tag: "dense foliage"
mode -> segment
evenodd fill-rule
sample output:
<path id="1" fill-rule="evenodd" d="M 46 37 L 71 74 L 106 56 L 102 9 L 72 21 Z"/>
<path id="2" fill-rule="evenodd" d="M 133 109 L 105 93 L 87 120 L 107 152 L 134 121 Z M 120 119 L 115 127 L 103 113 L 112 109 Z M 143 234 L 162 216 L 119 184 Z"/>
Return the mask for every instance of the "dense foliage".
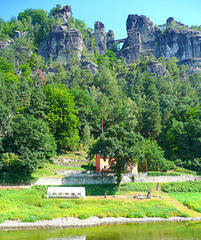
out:
<path id="1" fill-rule="evenodd" d="M 167 192 L 201 192 L 201 182 L 199 181 L 197 182 L 180 182 L 164 183 L 162 185 L 161 190 Z"/>
<path id="2" fill-rule="evenodd" d="M 201 77 L 199 73 L 191 74 L 187 66 L 178 66 L 175 58 L 166 60 L 162 58 L 158 59 L 166 71 L 166 77 L 145 71 L 147 66 L 155 57 L 143 57 L 135 63 L 128 66 L 123 58 L 118 60 L 114 52 L 108 51 L 103 57 L 97 54 L 94 43 L 94 38 L 91 33 L 91 29 L 87 29 L 84 22 L 72 18 L 67 28 L 75 27 L 83 33 L 85 47 L 83 53 L 84 58 L 98 64 L 98 69 L 95 74 L 85 69 L 81 69 L 81 64 L 72 58 L 68 64 L 62 65 L 49 59 L 46 63 L 43 58 L 37 54 L 38 47 L 42 39 L 49 34 L 53 26 L 61 24 L 61 19 L 53 17 L 54 11 L 62 6 L 58 6 L 48 14 L 42 10 L 28 9 L 18 15 L 17 19 L 13 18 L 6 22 L 0 19 L 0 41 L 12 40 L 12 44 L 0 50 L 0 170 L 2 181 L 6 173 L 7 178 L 11 180 L 22 177 L 22 173 L 28 175 L 55 154 L 56 147 L 58 152 L 80 148 L 88 150 L 93 143 L 93 153 L 101 152 L 120 160 L 114 169 L 121 174 L 125 169 L 125 163 L 129 161 L 138 162 L 142 171 L 166 171 L 176 166 L 201 172 Z M 13 30 L 27 32 L 19 38 L 14 38 Z"/>
<path id="3" fill-rule="evenodd" d="M 158 217 L 163 217 L 167 218 L 173 216 L 183 216 L 182 212 L 170 203 L 164 200 L 136 201 L 125 201 L 123 200 L 119 201 L 111 199 L 110 200 L 106 199 L 69 199 L 67 202 L 66 199 L 48 199 L 43 196 L 47 193 L 46 188 L 39 188 L 37 186 L 34 188 L 17 190 L 9 189 L 5 191 L 1 191 L 0 198 L 0 222 L 8 220 L 18 220 L 24 222 L 34 222 L 38 220 L 49 220 L 57 218 L 64 218 L 73 217 L 81 219 L 92 217 L 125 217 L 129 218 Z"/>

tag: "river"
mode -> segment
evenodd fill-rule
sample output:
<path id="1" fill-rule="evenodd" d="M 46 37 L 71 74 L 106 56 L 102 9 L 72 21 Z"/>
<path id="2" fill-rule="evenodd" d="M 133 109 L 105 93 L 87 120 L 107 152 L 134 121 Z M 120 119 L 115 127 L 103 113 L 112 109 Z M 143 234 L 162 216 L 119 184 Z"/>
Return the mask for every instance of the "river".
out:
<path id="1" fill-rule="evenodd" d="M 20 230 L 4 231 L 0 231 L 0 239 L 3 240 L 87 240 L 134 240 L 132 239 L 139 240 L 201 240 L 201 222 L 190 222 L 186 223 L 182 222 L 176 223 L 156 223 L 130 224 L 126 224 L 104 225 L 96 227 L 63 229 L 44 229 Z"/>

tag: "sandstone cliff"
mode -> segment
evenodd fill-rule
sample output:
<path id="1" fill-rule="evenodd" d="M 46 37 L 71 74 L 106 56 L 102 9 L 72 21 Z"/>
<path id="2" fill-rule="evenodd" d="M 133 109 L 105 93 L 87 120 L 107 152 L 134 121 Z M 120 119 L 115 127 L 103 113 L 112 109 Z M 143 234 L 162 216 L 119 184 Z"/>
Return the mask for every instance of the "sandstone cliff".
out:
<path id="1" fill-rule="evenodd" d="M 118 40 L 115 40 L 115 34 L 113 30 L 110 30 L 106 35 L 105 31 L 105 27 L 103 23 L 98 21 L 94 23 L 94 34 L 90 33 L 89 32 L 87 40 L 78 29 L 72 28 L 71 17 L 72 13 L 71 6 L 68 5 L 54 12 L 54 18 L 61 18 L 64 23 L 60 26 L 54 26 L 48 37 L 42 41 L 38 53 L 42 56 L 47 59 L 51 57 L 53 61 L 57 61 L 61 63 L 67 63 L 72 55 L 76 55 L 78 60 L 81 60 L 82 51 L 84 47 L 90 54 L 94 51 L 92 47 L 86 46 L 89 39 L 95 38 L 96 53 L 104 55 L 108 49 L 113 51 L 118 43 L 123 43 L 122 49 L 116 53 L 118 57 L 124 57 L 128 64 L 135 62 L 140 57 L 153 55 L 157 58 L 161 57 L 168 58 L 176 57 L 179 61 L 179 63 L 183 63 L 200 68 L 201 64 L 201 34 L 199 31 L 191 29 L 183 24 L 175 21 L 172 17 L 167 20 L 166 25 L 163 29 L 154 25 L 151 19 L 145 16 L 133 15 L 132 14 L 128 16 L 126 24 L 127 32 L 127 38 Z M 149 69 L 161 67 L 152 64 Z"/>
<path id="2" fill-rule="evenodd" d="M 144 16 L 133 15 L 129 15 L 126 23 L 127 29 L 127 38 L 126 38 L 122 49 L 119 54 L 120 55 L 125 57 L 128 63 L 131 63 L 137 60 L 140 56 L 149 56 L 152 54 L 157 58 L 161 57 L 165 57 L 166 59 L 174 57 L 178 58 L 180 63 L 184 62 L 188 62 L 188 63 L 192 60 L 198 64 L 201 62 L 201 34 L 199 31 L 191 29 L 183 24 L 176 22 L 173 18 L 169 18 L 166 23 L 166 27 L 165 30 L 161 30 L 159 27 L 155 27 L 151 19 Z"/>

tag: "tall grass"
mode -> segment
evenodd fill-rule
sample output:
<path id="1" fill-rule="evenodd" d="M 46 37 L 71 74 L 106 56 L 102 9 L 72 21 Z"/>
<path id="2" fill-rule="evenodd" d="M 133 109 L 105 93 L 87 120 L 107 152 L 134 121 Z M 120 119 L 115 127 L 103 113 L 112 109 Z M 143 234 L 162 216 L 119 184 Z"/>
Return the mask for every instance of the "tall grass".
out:
<path id="1" fill-rule="evenodd" d="M 31 189 L 11 190 L 12 189 L 0 191 L 0 221 L 21 219 L 21 221 L 29 221 L 31 222 L 39 220 L 46 220 L 55 218 L 72 217 L 78 217 L 81 219 L 87 218 L 91 216 L 106 217 L 143 217 L 147 216 L 152 217 L 158 217 L 181 216 L 182 213 L 169 203 L 163 200 L 148 200 L 142 201 L 130 200 L 120 201 L 116 199 L 95 199 L 91 200 L 75 199 L 46 199 L 45 196 L 47 187 L 39 187 L 39 186 Z"/>
<path id="2" fill-rule="evenodd" d="M 197 192 L 199 193 L 170 193 L 170 196 L 174 197 L 176 199 L 185 205 L 189 208 L 190 208 L 196 211 L 201 213 L 201 192 Z"/>
<path id="3" fill-rule="evenodd" d="M 201 192 L 201 181 L 197 182 L 179 182 L 163 183 L 161 189 L 161 190 L 165 192 Z"/>

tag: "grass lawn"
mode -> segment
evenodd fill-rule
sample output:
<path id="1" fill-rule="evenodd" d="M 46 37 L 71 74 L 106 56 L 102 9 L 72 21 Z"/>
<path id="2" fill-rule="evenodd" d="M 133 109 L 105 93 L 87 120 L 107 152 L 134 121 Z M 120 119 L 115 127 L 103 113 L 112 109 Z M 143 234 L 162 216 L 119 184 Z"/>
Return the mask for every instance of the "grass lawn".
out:
<path id="1" fill-rule="evenodd" d="M 164 200 L 136 200 L 132 198 L 126 201 L 115 199 L 88 199 L 84 200 L 80 199 L 75 200 L 65 199 L 45 199 L 46 188 L 37 186 L 30 189 L 12 190 L 14 189 L 2 190 L 0 192 L 0 222 L 7 220 L 14 220 L 21 219 L 21 221 L 30 222 L 40 220 L 45 220 L 62 217 L 77 217 L 81 219 L 87 218 L 91 216 L 106 217 L 126 217 L 131 218 L 148 216 L 149 217 L 159 217 L 182 216 L 181 212 L 169 202 Z"/>
<path id="2" fill-rule="evenodd" d="M 55 173 L 60 170 L 60 171 L 63 170 L 61 171 L 70 170 L 80 170 L 84 171 L 87 170 L 82 167 L 72 167 L 64 166 L 60 166 L 56 164 L 45 163 L 43 168 L 38 169 L 31 175 L 34 177 L 63 177 L 62 175 L 59 175 Z"/>
<path id="3" fill-rule="evenodd" d="M 187 193 L 175 193 L 171 192 L 173 193 L 169 193 L 170 196 L 176 199 L 185 205 L 189 208 L 201 213 L 201 192 Z"/>

